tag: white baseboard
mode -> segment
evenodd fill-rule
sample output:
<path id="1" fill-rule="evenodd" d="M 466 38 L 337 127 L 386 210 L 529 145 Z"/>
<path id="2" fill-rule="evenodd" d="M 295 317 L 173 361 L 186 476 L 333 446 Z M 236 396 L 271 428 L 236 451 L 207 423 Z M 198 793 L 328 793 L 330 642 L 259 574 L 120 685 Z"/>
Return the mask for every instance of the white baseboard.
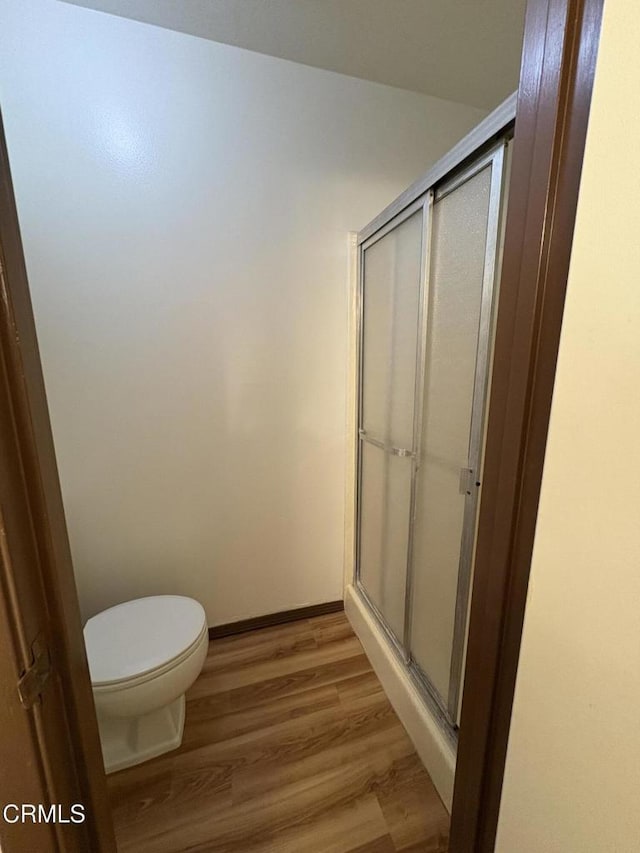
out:
<path id="1" fill-rule="evenodd" d="M 452 803 L 456 758 L 454 749 L 434 718 L 402 665 L 391 648 L 353 585 L 348 585 L 345 594 L 345 612 L 369 659 L 392 705 L 413 743 L 438 792 L 450 813 Z"/>

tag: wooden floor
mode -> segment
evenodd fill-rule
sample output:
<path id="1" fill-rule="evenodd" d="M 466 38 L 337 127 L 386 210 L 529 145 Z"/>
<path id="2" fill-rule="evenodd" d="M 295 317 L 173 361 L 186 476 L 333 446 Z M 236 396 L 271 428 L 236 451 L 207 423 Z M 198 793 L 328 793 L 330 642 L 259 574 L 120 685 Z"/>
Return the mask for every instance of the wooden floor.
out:
<path id="1" fill-rule="evenodd" d="M 284 853 L 388 853 L 395 851 L 446 852 L 449 817 L 343 614 L 339 613 L 213 641 L 202 674 L 188 694 L 184 742 L 178 751 L 108 777 L 119 850 L 155 853 L 181 851 L 277 851 Z"/>

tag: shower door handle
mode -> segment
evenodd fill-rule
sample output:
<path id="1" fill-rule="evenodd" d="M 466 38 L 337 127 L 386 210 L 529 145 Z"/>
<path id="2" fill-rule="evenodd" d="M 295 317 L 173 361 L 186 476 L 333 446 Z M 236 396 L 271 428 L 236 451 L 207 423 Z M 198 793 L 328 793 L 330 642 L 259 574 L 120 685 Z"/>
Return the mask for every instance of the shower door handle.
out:
<path id="1" fill-rule="evenodd" d="M 393 446 L 381 440 L 368 435 L 364 429 L 359 429 L 358 433 L 360 439 L 366 441 L 376 447 L 392 455 L 403 458 L 408 457 L 412 458 L 416 454 L 410 449 Z"/>
<path id="2" fill-rule="evenodd" d="M 415 455 L 413 451 L 409 449 L 396 447 L 393 446 L 389 448 L 389 451 L 392 455 L 403 458 L 406 457 L 412 457 Z"/>
<path id="3" fill-rule="evenodd" d="M 459 491 L 460 495 L 471 495 L 473 490 L 474 485 L 479 486 L 475 479 L 473 468 L 465 467 L 460 468 Z"/>

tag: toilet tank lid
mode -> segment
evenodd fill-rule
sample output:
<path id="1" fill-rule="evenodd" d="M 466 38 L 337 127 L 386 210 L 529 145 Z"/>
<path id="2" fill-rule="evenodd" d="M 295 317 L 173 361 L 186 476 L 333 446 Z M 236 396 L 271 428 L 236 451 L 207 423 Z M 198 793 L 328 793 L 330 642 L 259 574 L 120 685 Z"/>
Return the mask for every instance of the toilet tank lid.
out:
<path id="1" fill-rule="evenodd" d="M 193 599 L 176 595 L 161 595 L 137 599 L 114 606 L 90 618 L 83 629 L 92 684 L 113 682 L 132 678 L 162 667 L 183 653 L 198 640 L 206 624 L 205 612 L 201 604 Z"/>

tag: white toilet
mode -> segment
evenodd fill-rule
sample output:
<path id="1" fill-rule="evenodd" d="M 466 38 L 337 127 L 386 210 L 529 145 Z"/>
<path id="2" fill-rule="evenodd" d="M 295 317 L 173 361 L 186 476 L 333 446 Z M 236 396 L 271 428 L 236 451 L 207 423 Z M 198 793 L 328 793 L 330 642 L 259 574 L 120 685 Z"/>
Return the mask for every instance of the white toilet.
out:
<path id="1" fill-rule="evenodd" d="M 201 672 L 208 649 L 208 631 L 204 608 L 196 601 L 184 596 L 162 595 L 138 599 L 120 604 L 90 618 L 83 629 L 98 720 L 105 770 L 109 773 L 137 764 L 178 747 L 182 740 L 185 711 L 185 693 Z"/>

